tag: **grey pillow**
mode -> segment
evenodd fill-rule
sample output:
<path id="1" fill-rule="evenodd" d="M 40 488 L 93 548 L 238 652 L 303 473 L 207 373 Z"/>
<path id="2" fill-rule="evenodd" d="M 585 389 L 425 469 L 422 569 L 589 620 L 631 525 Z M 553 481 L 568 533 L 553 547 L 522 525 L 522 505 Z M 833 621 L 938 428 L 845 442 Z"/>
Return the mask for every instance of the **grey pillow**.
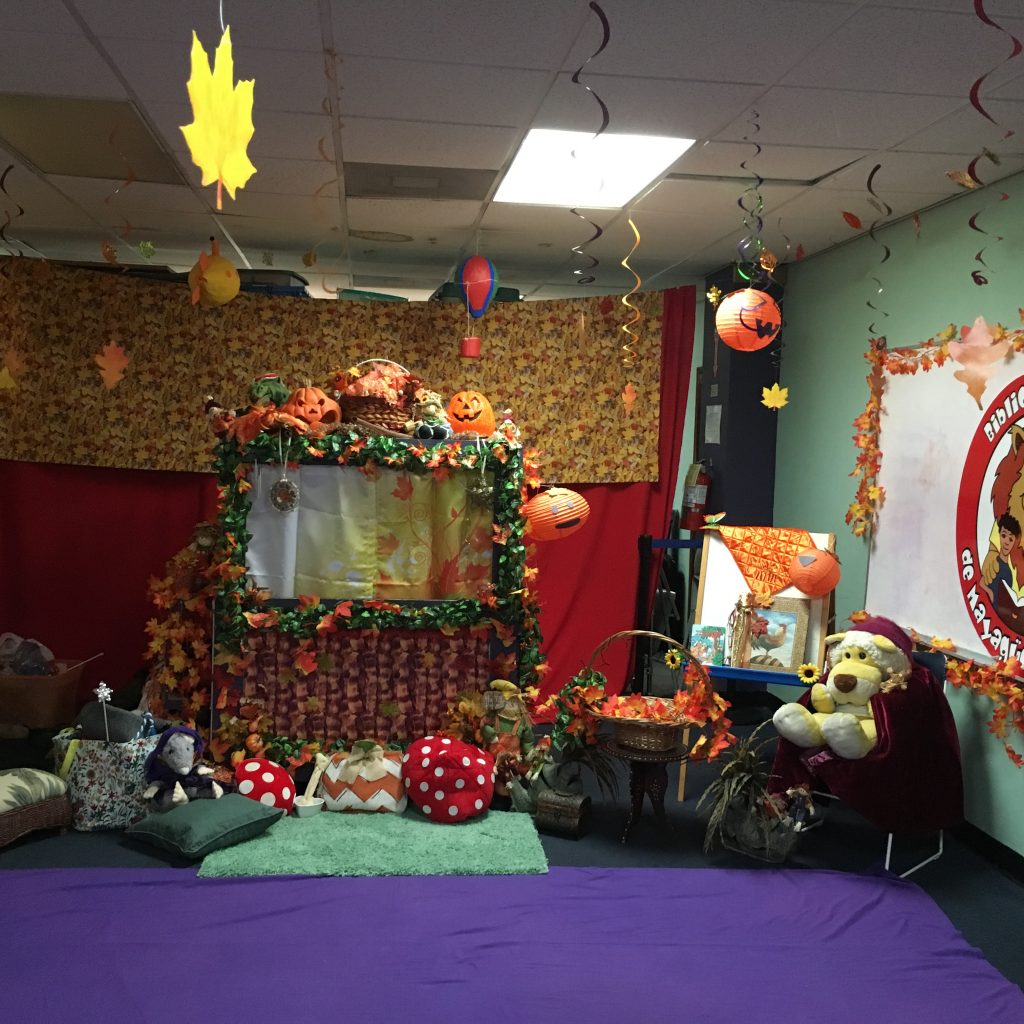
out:
<path id="1" fill-rule="evenodd" d="M 82 739 L 106 740 L 108 728 L 110 742 L 127 742 L 138 737 L 143 724 L 143 716 L 137 712 L 124 710 L 108 704 L 106 710 L 106 728 L 104 722 L 103 706 L 97 700 L 87 704 L 82 708 L 74 723 Z M 156 732 L 162 732 L 169 724 L 162 720 L 155 720 Z"/>
<path id="2" fill-rule="evenodd" d="M 239 794 L 226 794 L 220 798 L 195 800 L 162 813 L 154 813 L 126 829 L 125 835 L 151 844 L 190 860 L 199 860 L 215 850 L 232 846 L 261 834 L 284 815 L 284 809 L 269 807 Z"/>

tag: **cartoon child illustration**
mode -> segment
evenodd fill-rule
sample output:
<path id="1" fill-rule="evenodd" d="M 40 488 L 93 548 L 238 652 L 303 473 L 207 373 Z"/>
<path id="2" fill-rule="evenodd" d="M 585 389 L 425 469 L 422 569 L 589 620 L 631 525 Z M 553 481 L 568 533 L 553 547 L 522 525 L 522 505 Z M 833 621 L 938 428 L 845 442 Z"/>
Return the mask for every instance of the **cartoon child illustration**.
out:
<path id="1" fill-rule="evenodd" d="M 994 560 L 986 561 L 982 576 L 983 580 L 982 588 L 993 603 L 1003 591 L 1001 584 L 1005 583 L 1013 593 L 1017 593 L 1016 573 L 1011 563 L 1011 557 L 1021 538 L 1021 527 L 1017 519 L 1008 513 L 1004 513 L 997 522 L 999 537 L 998 555 Z"/>

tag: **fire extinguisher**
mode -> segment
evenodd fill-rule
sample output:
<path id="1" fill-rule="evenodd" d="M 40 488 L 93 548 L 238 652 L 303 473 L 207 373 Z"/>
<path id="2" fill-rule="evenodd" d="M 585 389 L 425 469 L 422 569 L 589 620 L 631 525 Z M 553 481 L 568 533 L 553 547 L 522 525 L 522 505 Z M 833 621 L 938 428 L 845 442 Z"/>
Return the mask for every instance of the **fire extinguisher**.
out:
<path id="1" fill-rule="evenodd" d="M 695 463 L 691 467 L 685 480 L 683 494 L 681 528 L 692 531 L 700 530 L 704 525 L 704 517 L 707 506 L 708 489 L 711 483 L 711 476 L 702 463 Z"/>

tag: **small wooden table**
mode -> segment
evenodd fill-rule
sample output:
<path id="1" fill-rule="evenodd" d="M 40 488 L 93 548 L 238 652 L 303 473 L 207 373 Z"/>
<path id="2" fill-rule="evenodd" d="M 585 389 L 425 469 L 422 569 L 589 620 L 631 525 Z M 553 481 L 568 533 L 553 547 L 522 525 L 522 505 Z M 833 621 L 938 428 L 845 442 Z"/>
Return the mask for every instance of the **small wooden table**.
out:
<path id="1" fill-rule="evenodd" d="M 622 746 L 611 739 L 601 741 L 601 748 L 611 755 L 626 762 L 629 767 L 630 811 L 621 841 L 627 842 L 635 824 L 642 814 L 645 794 L 649 798 L 655 816 L 663 825 L 665 820 L 664 799 L 668 784 L 667 764 L 686 762 L 689 752 L 688 747 L 682 746 L 665 751 L 649 751 Z"/>

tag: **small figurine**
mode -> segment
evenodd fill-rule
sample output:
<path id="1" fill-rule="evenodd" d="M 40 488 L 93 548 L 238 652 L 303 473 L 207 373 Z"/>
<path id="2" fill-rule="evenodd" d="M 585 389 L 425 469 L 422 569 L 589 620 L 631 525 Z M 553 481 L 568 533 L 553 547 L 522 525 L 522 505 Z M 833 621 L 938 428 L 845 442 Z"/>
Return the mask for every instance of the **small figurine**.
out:
<path id="1" fill-rule="evenodd" d="M 412 418 L 405 425 L 405 430 L 417 438 L 427 440 L 445 440 L 453 435 L 442 398 L 436 393 L 420 387 L 415 393 L 415 400 L 412 412 Z"/>
<path id="2" fill-rule="evenodd" d="M 194 799 L 216 799 L 223 795 L 223 789 L 212 779 L 213 769 L 195 762 L 203 749 L 203 741 L 197 732 L 184 726 L 172 726 L 162 734 L 156 747 L 145 762 L 145 777 L 148 785 L 143 795 L 158 810 L 166 810 Z"/>

